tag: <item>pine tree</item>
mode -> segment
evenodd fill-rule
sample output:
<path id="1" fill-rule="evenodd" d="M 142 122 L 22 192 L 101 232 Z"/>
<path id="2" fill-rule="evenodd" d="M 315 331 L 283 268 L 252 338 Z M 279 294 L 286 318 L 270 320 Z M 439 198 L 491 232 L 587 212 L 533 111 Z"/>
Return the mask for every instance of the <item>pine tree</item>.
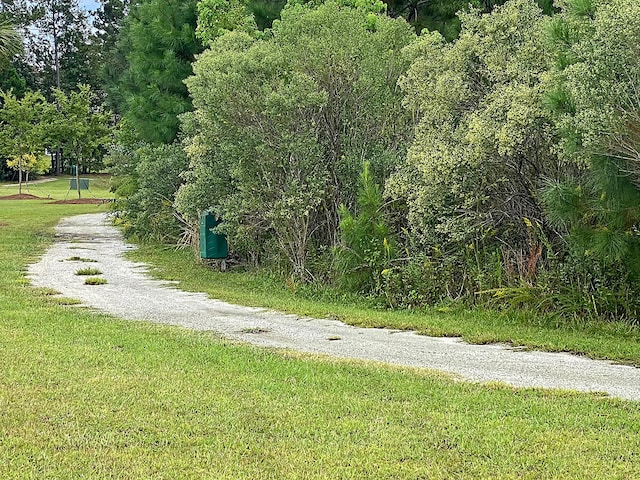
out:
<path id="1" fill-rule="evenodd" d="M 636 169 L 640 163 L 637 112 L 640 108 L 640 99 L 637 92 L 637 80 L 640 76 L 640 58 L 636 52 L 640 36 L 640 5 L 634 0 L 617 0 L 609 4 L 586 0 L 570 0 L 563 13 L 555 18 L 550 30 L 556 54 L 555 86 L 548 96 L 548 104 L 555 114 L 562 141 L 563 152 L 566 158 L 582 166 L 582 170 L 576 179 L 553 183 L 545 190 L 544 199 L 549 216 L 556 224 L 564 226 L 585 256 L 591 256 L 610 265 L 624 265 L 632 272 L 640 275 L 640 191 Z"/>
<path id="2" fill-rule="evenodd" d="M 178 115 L 191 110 L 191 103 L 183 80 L 192 74 L 191 64 L 203 47 L 195 37 L 196 17 L 196 1 L 162 0 L 143 0 L 132 5 L 127 18 L 119 34 L 116 53 L 113 57 L 124 69 L 113 84 L 107 86 L 112 101 L 119 112 L 129 123 L 141 140 L 154 143 L 171 143 L 177 135 L 179 124 Z M 118 71 L 118 64 L 112 63 L 111 67 Z M 121 64 L 123 58 L 127 64 Z"/>

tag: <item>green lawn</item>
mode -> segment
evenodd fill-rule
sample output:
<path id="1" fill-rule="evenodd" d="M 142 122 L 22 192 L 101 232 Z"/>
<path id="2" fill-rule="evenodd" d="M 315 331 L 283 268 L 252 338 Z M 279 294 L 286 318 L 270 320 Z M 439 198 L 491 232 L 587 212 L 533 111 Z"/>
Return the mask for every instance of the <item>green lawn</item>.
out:
<path id="1" fill-rule="evenodd" d="M 253 479 L 535 479 L 640 479 L 640 404 L 595 396 L 462 383 L 440 375 L 411 370 L 276 352 L 230 343 L 211 334 L 117 320 L 85 310 L 27 285 L 24 275 L 25 265 L 37 257 L 52 239 L 52 228 L 61 216 L 99 211 L 104 205 L 51 205 L 43 201 L 0 201 L 0 458 L 0 478 Z M 191 263 L 176 263 L 187 267 L 186 277 L 220 280 Z M 253 304 L 262 296 L 253 289 L 268 282 L 257 278 L 254 285 L 244 285 L 245 299 Z M 229 295 L 239 295 L 248 276 L 229 275 L 227 285 L 238 282 Z M 165 251 L 158 258 L 188 262 L 189 255 Z M 317 308 L 318 303 L 297 299 L 300 310 Z M 272 302 L 288 298 L 288 293 L 277 293 Z"/>
<path id="2" fill-rule="evenodd" d="M 32 195 L 46 199 L 50 196 L 53 200 L 73 199 L 77 198 L 77 190 L 70 190 L 70 176 L 65 176 L 51 181 L 46 177 L 42 177 L 41 180 L 48 180 L 41 183 L 39 182 L 35 183 L 29 182 L 29 184 L 23 183 L 22 188 L 22 193 Z M 108 191 L 109 187 L 110 177 L 106 175 L 81 175 L 81 178 L 89 178 L 89 190 L 81 190 L 81 196 L 84 198 L 112 198 L 113 194 Z M 16 194 L 20 191 L 17 182 L 6 182 L 0 182 L 0 197 Z"/>
<path id="3" fill-rule="evenodd" d="M 621 322 L 585 322 L 550 316 L 539 316 L 529 313 L 503 313 L 482 309 L 467 311 L 459 307 L 393 311 L 377 309 L 355 296 L 342 295 L 329 291 L 318 291 L 303 287 L 284 288 L 281 279 L 250 272 L 219 272 L 201 265 L 190 251 L 162 248 L 151 245 L 131 253 L 132 258 L 155 265 L 154 275 L 179 282 L 179 287 L 186 290 L 207 292 L 211 297 L 235 303 L 277 309 L 308 316 L 337 318 L 352 325 L 416 330 L 421 333 L 438 336 L 460 336 L 472 343 L 505 343 L 550 351 L 566 351 L 580 353 L 594 358 L 609 359 L 624 363 L 640 366 L 640 329 Z"/>

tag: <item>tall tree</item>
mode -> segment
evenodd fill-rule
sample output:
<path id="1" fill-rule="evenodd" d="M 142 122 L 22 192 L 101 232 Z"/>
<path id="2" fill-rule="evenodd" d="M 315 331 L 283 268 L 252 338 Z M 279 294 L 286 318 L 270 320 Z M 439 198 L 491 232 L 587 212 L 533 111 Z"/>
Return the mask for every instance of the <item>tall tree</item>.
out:
<path id="1" fill-rule="evenodd" d="M 93 50 L 95 54 L 97 67 L 93 71 L 104 97 L 101 99 L 111 108 L 115 110 L 124 103 L 121 94 L 115 86 L 114 79 L 119 77 L 126 70 L 126 59 L 124 54 L 118 47 L 118 39 L 120 32 L 123 27 L 129 7 L 129 0 L 102 0 L 100 5 L 94 14 L 93 27 L 93 33 L 91 38 Z"/>
<path id="2" fill-rule="evenodd" d="M 88 83 L 93 69 L 92 56 L 89 46 L 90 29 L 87 12 L 81 9 L 78 0 L 43 0 L 36 2 L 29 0 L 26 6 L 28 10 L 30 22 L 25 28 L 26 46 L 28 53 L 35 68 L 39 71 L 40 87 L 44 92 L 49 92 L 53 88 L 60 88 L 66 91 L 72 90 L 80 83 Z"/>
<path id="3" fill-rule="evenodd" d="M 561 151 L 567 159 L 583 167 L 582 175 L 572 182 L 555 183 L 548 191 L 546 197 L 550 215 L 559 223 L 568 227 L 579 242 L 583 254 L 598 256 L 620 272 L 627 268 L 640 277 L 640 107 L 640 49 L 640 4 L 633 0 L 571 0 L 566 3 L 564 11 L 555 18 L 551 29 L 556 55 L 556 67 L 553 86 L 548 98 L 555 113 L 562 140 Z"/>
<path id="4" fill-rule="evenodd" d="M 401 95 L 395 83 L 408 64 L 400 57 L 400 50 L 414 39 L 413 29 L 404 21 L 345 5 L 346 1 L 291 5 L 282 12 L 281 20 L 273 25 L 272 36 L 260 39 L 243 32 L 229 32 L 217 38 L 194 65 L 196 74 L 187 81 L 197 110 L 186 117 L 186 130 L 190 135 L 187 148 L 193 167 L 178 197 L 179 209 L 193 221 L 199 212 L 211 208 L 225 219 L 225 227 L 235 248 L 254 256 L 269 249 L 268 244 L 275 244 L 297 277 L 308 278 L 308 258 L 310 247 L 327 248 L 338 244 L 340 204 L 352 205 L 356 197 L 363 160 L 371 161 L 371 173 L 380 178 L 386 176 L 395 165 L 409 135 L 408 120 L 401 107 Z"/>
<path id="5" fill-rule="evenodd" d="M 476 253 L 484 248 L 492 254 L 498 250 L 506 271 L 513 271 L 527 281 L 536 271 L 540 245 L 531 234 L 529 224 L 545 224 L 538 194 L 545 177 L 557 177 L 560 165 L 554 152 L 555 140 L 551 119 L 544 107 L 541 80 L 546 75 L 550 54 L 543 44 L 543 33 L 547 20 L 533 0 L 512 0 L 485 16 L 478 11 L 461 14 L 462 32 L 456 42 L 446 42 L 438 32 L 423 36 L 405 52 L 414 59 L 409 72 L 400 82 L 406 96 L 406 104 L 419 118 L 414 141 L 404 162 L 387 185 L 387 192 L 394 198 L 406 201 L 410 231 L 425 251 L 453 251 L 462 265 L 469 244 Z M 457 281 L 473 275 L 460 272 Z M 481 289 L 496 285 L 472 285 Z"/>
<path id="6" fill-rule="evenodd" d="M 178 115 L 191 110 L 191 102 L 183 80 L 192 74 L 191 64 L 202 48 L 195 35 L 196 21 L 196 0 L 181 1 L 177 0 L 143 0 L 132 4 L 126 21 L 119 35 L 118 46 L 120 53 L 127 63 L 124 70 L 108 90 L 116 94 L 115 99 L 119 110 L 142 140 L 155 143 L 172 143 L 178 131 Z"/>

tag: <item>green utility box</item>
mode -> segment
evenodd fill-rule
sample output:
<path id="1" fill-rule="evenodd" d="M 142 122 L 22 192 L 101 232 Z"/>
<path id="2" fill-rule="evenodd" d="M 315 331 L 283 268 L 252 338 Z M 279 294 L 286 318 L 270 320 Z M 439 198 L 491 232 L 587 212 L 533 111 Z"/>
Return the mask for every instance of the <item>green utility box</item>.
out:
<path id="1" fill-rule="evenodd" d="M 200 257 L 206 259 L 225 259 L 228 255 L 228 246 L 226 236 L 212 232 L 212 229 L 222 222 L 209 212 L 206 212 L 200 215 Z"/>
<path id="2" fill-rule="evenodd" d="M 80 178 L 79 180 L 79 184 L 80 190 L 89 190 L 89 179 L 84 178 Z M 71 178 L 70 181 L 70 190 L 77 190 L 78 188 L 77 178 Z"/>

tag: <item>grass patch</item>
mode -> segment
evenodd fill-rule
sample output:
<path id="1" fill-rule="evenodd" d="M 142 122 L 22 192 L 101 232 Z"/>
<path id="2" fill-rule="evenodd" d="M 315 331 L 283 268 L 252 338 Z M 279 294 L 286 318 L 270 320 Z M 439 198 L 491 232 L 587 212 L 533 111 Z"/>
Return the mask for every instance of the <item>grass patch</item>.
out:
<path id="1" fill-rule="evenodd" d="M 190 251 L 170 249 L 149 245 L 127 253 L 134 260 L 154 265 L 151 273 L 159 278 L 177 281 L 182 290 L 206 292 L 210 297 L 238 304 L 276 309 L 304 316 L 337 319 L 356 326 L 415 330 L 419 333 L 436 336 L 458 336 L 473 344 L 505 343 L 520 347 L 559 352 L 573 352 L 592 357 L 640 366 L 640 329 L 621 322 L 578 321 L 557 316 L 542 316 L 527 312 L 513 313 L 498 312 L 485 309 L 465 310 L 458 306 L 392 311 L 379 309 L 354 295 L 345 295 L 335 291 L 287 285 L 275 276 L 249 271 L 218 272 L 201 265 Z"/>
<path id="2" fill-rule="evenodd" d="M 59 295 L 62 293 L 54 289 L 46 287 L 37 287 L 39 288 L 34 288 L 35 291 L 40 294 L 48 296 L 49 295 Z"/>
<path id="3" fill-rule="evenodd" d="M 98 261 L 96 260 L 77 256 L 73 256 L 68 258 L 67 257 L 66 261 L 73 261 L 89 263 L 94 263 Z"/>
<path id="4" fill-rule="evenodd" d="M 82 303 L 80 300 L 66 297 L 56 297 L 52 299 L 52 302 L 58 305 L 64 305 L 68 306 L 79 305 Z"/>
<path id="5" fill-rule="evenodd" d="M 202 332 L 114 319 L 88 310 L 61 306 L 45 291 L 29 287 L 24 276 L 26 264 L 35 260 L 53 238 L 51 229 L 61 216 L 99 211 L 94 205 L 50 205 L 6 201 L 0 212 L 0 219 L 11 224 L 0 231 L 0 479 L 50 478 L 313 479 L 529 479 L 554 478 L 607 479 L 640 478 L 640 411 L 638 404 L 588 395 L 462 383 L 428 372 L 248 347 Z M 267 279 L 229 276 L 227 281 L 269 283 Z M 245 297 L 254 299 L 251 288 L 244 288 Z M 274 297 L 288 298 L 273 289 Z"/>
<path id="6" fill-rule="evenodd" d="M 49 201 L 56 200 L 74 199 L 77 198 L 77 191 L 69 189 L 71 176 L 65 176 L 43 183 L 35 183 L 23 184 L 22 192 L 40 197 Z M 90 189 L 81 191 L 82 198 L 112 198 L 113 194 L 109 192 L 110 176 L 106 175 L 82 175 L 82 178 L 88 178 L 90 181 Z M 18 193 L 19 187 L 14 183 L 5 182 L 0 184 L 0 197 L 5 196 L 13 195 Z M 36 201 L 39 205 L 42 202 Z"/>
<path id="7" fill-rule="evenodd" d="M 241 330 L 242 333 L 249 334 L 257 334 L 268 333 L 271 331 L 268 329 L 266 329 L 258 327 L 254 327 L 252 328 L 245 328 Z"/>
<path id="8" fill-rule="evenodd" d="M 90 277 L 86 279 L 85 278 L 84 284 L 87 285 L 103 285 L 108 283 L 106 279 L 105 278 L 97 277 Z"/>
<path id="9" fill-rule="evenodd" d="M 78 270 L 75 273 L 75 275 L 83 276 L 84 275 L 99 275 L 103 273 L 98 269 L 96 268 L 83 268 Z"/>

